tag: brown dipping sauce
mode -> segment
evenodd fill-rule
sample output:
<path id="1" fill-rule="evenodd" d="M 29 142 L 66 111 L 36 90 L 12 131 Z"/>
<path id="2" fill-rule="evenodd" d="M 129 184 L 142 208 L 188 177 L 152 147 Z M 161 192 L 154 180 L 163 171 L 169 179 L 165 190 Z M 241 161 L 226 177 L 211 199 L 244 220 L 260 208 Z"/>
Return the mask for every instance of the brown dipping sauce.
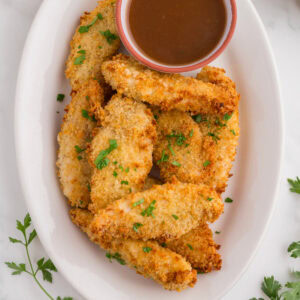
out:
<path id="1" fill-rule="evenodd" d="M 154 60 L 164 64 L 173 65 L 178 65 L 191 63 L 205 57 L 208 54 L 213 51 L 221 39 L 225 29 L 227 16 L 225 6 L 222 0 L 132 0 L 130 5 L 129 14 L 129 26 L 133 37 L 137 45 L 144 54 Z"/>

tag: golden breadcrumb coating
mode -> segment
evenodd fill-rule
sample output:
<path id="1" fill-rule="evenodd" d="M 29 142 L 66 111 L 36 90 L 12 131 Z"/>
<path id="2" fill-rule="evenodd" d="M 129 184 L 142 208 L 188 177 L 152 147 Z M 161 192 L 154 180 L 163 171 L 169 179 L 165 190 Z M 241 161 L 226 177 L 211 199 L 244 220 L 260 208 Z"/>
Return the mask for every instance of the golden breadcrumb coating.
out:
<path id="1" fill-rule="evenodd" d="M 103 127 L 98 129 L 93 139 L 89 149 L 89 159 L 90 163 L 93 167 L 93 171 L 91 183 L 91 203 L 89 207 L 94 213 L 111 202 L 124 196 L 132 192 L 140 191 L 144 188 L 145 181 L 152 167 L 152 156 L 153 148 L 156 138 L 155 122 L 151 110 L 146 107 L 146 105 L 127 98 L 123 98 L 119 95 L 115 95 L 105 108 L 102 120 Z M 102 150 L 108 149 L 112 140 L 116 142 L 117 147 L 110 152 L 107 156 L 109 163 L 101 169 L 96 168 L 95 161 Z"/>
<path id="2" fill-rule="evenodd" d="M 108 240 L 112 240 L 116 238 L 129 238 L 147 240 L 152 239 L 156 239 L 162 242 L 172 239 L 178 238 L 198 226 L 200 222 L 214 222 L 220 215 L 223 211 L 223 202 L 215 191 L 207 186 L 182 183 L 174 180 L 174 182 L 161 185 L 154 185 L 151 189 L 133 194 L 130 194 L 121 199 L 114 202 L 98 212 L 91 226 L 92 231 L 103 236 Z"/>
<path id="3" fill-rule="evenodd" d="M 110 60 L 106 61 L 102 64 L 102 72 L 106 81 L 115 89 L 120 93 L 122 93 L 137 100 L 143 101 L 159 107 L 164 110 L 170 110 L 175 109 L 183 111 L 190 111 L 194 113 L 213 113 L 223 115 L 226 113 L 232 113 L 238 105 L 239 97 L 234 89 L 227 88 L 198 80 L 191 77 L 187 77 L 177 74 L 172 74 L 162 73 L 151 70 L 129 57 L 123 54 L 118 54 Z"/>
<path id="4" fill-rule="evenodd" d="M 93 120 L 93 113 L 101 109 L 101 105 L 103 101 L 103 92 L 98 82 L 94 80 L 90 80 L 81 86 L 78 91 L 71 94 L 72 98 L 70 104 L 66 106 L 61 130 L 58 135 L 58 142 L 59 146 L 57 164 L 59 177 L 63 193 L 68 199 L 71 206 L 80 207 L 85 207 L 88 205 L 90 198 L 89 188 L 91 172 L 91 168 L 86 157 L 86 149 L 93 130 L 97 124 Z"/>
<path id="5" fill-rule="evenodd" d="M 220 254 L 216 251 L 221 247 L 214 242 L 212 232 L 209 227 L 206 223 L 203 223 L 188 233 L 182 236 L 178 239 L 173 240 L 166 242 L 166 247 L 179 254 L 186 258 L 188 262 L 190 262 L 193 268 L 205 273 L 211 272 L 213 270 L 220 270 L 222 265 L 222 260 Z"/>
<path id="6" fill-rule="evenodd" d="M 84 82 L 90 79 L 95 79 L 99 81 L 105 90 L 109 90 L 108 86 L 105 83 L 101 71 L 101 65 L 104 60 L 114 54 L 120 46 L 120 41 L 117 35 L 117 30 L 115 22 L 115 0 L 98 1 L 98 6 L 91 12 L 85 12 L 81 17 L 79 26 L 78 26 L 70 44 L 71 50 L 66 65 L 65 75 L 69 79 L 73 90 L 78 90 Z M 109 42 L 101 32 L 108 31 L 116 36 L 116 39 L 110 39 Z M 85 32 L 80 33 L 79 31 L 81 26 L 87 26 Z M 82 64 L 74 64 L 76 60 L 80 60 L 81 56 Z M 97 17 L 99 13 L 101 16 Z"/>
<path id="7" fill-rule="evenodd" d="M 70 213 L 72 221 L 84 232 L 88 235 L 91 240 L 109 252 L 113 255 L 117 254 L 122 263 L 126 263 L 130 267 L 136 270 L 138 274 L 151 278 L 163 286 L 166 290 L 174 290 L 181 291 L 189 286 L 192 287 L 196 283 L 197 279 L 196 271 L 192 269 L 190 264 L 181 256 L 167 249 L 162 247 L 155 241 L 141 241 L 129 239 L 127 240 L 116 239 L 112 241 L 108 242 L 102 239 L 102 237 L 94 233 L 90 229 L 90 225 L 93 219 L 93 215 L 89 211 L 80 209 L 72 209 Z"/>
<path id="8" fill-rule="evenodd" d="M 235 160 L 236 153 L 236 149 L 238 145 L 238 140 L 240 132 L 239 123 L 239 112 L 237 107 L 233 113 L 225 115 L 221 118 L 214 115 L 199 115 L 194 117 L 204 138 L 202 149 L 202 153 L 207 153 L 207 159 L 211 162 L 207 168 L 205 168 L 204 183 L 213 187 L 220 193 L 224 192 L 226 187 L 233 161 Z M 225 89 L 235 90 L 235 84 L 229 77 L 225 76 L 225 70 L 208 66 L 203 68 L 201 72 L 197 76 L 197 78 L 211 83 L 220 86 Z"/>
<path id="9" fill-rule="evenodd" d="M 201 183 L 203 180 L 203 169 L 206 169 L 203 165 L 206 160 L 206 155 L 202 151 L 202 147 L 203 139 L 197 123 L 192 118 L 188 113 L 175 110 L 158 113 L 154 111 L 157 121 L 157 125 L 158 141 L 155 146 L 153 155 L 154 161 L 160 168 L 160 175 L 165 182 L 171 180 L 174 175 L 182 182 L 193 183 Z"/>

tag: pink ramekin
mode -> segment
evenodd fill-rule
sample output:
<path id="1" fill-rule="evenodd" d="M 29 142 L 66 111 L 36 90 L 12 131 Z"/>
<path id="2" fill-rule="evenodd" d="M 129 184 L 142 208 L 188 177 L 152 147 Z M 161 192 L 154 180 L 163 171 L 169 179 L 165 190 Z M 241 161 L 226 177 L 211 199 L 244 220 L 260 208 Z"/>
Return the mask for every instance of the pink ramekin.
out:
<path id="1" fill-rule="evenodd" d="M 186 72 L 195 70 L 200 68 L 208 64 L 217 58 L 225 49 L 229 43 L 233 35 L 235 28 L 236 24 L 237 14 L 236 4 L 235 0 L 224 0 L 225 5 L 227 13 L 227 22 L 225 30 L 222 38 L 214 50 L 205 57 L 189 64 L 176 66 L 169 65 L 160 63 L 154 60 L 147 56 L 137 47 L 133 37 L 130 32 L 128 19 L 131 0 L 117 0 L 116 9 L 116 21 L 119 35 L 124 45 L 130 54 L 143 64 L 151 68 L 162 72 L 175 73 Z"/>

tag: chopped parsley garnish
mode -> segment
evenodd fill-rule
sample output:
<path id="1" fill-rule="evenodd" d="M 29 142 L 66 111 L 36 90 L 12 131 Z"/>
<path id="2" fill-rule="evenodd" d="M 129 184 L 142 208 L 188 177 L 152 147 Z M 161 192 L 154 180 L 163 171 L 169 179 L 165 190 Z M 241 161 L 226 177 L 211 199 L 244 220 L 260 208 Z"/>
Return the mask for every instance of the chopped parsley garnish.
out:
<path id="1" fill-rule="evenodd" d="M 192 129 L 189 134 L 190 137 L 194 136 L 193 135 L 193 129 Z"/>
<path id="2" fill-rule="evenodd" d="M 231 129 L 230 131 L 235 137 L 236 135 L 235 130 Z"/>
<path id="3" fill-rule="evenodd" d="M 117 141 L 115 140 L 109 140 L 109 142 L 110 146 L 106 149 L 102 150 L 97 157 L 94 162 L 98 170 L 99 168 L 100 170 L 107 166 L 109 162 L 109 160 L 107 157 L 113 150 L 117 148 Z"/>
<path id="4" fill-rule="evenodd" d="M 114 161 L 113 164 L 115 165 L 119 162 L 116 161 Z"/>
<path id="5" fill-rule="evenodd" d="M 82 160 L 83 158 L 83 157 L 79 155 L 80 156 L 77 156 L 78 161 L 79 160 Z"/>
<path id="6" fill-rule="evenodd" d="M 217 143 L 218 139 L 219 141 L 220 139 L 215 133 L 209 132 L 208 131 L 208 136 L 211 136 L 213 140 Z"/>
<path id="7" fill-rule="evenodd" d="M 155 216 L 153 215 L 153 211 L 155 208 L 155 206 L 156 200 L 153 200 L 148 207 L 141 212 L 142 217 L 143 216 L 147 215 L 148 217 L 151 216 L 154 218 Z"/>
<path id="8" fill-rule="evenodd" d="M 58 94 L 57 97 L 57 101 L 59 102 L 63 102 L 63 101 L 65 97 L 65 95 L 63 94 Z"/>
<path id="9" fill-rule="evenodd" d="M 208 167 L 206 166 L 210 165 L 211 162 L 208 160 L 206 160 L 203 164 L 204 167 Z"/>
<path id="10" fill-rule="evenodd" d="M 79 50 L 81 47 L 81 45 L 79 45 L 78 48 Z"/>
<path id="11" fill-rule="evenodd" d="M 127 181 L 122 180 L 121 183 L 121 184 L 128 185 L 130 183 Z"/>
<path id="12" fill-rule="evenodd" d="M 124 169 L 122 165 L 119 165 L 119 170 L 120 168 L 123 172 L 124 170 Z"/>
<path id="13" fill-rule="evenodd" d="M 172 213 L 172 217 L 176 220 L 180 219 L 179 218 L 177 215 L 173 214 Z"/>
<path id="14" fill-rule="evenodd" d="M 220 234 L 222 232 L 220 231 L 215 231 L 216 234 Z"/>
<path id="15" fill-rule="evenodd" d="M 295 177 L 297 178 L 294 180 L 293 180 L 289 178 L 287 180 L 291 187 L 290 190 L 292 192 L 300 194 L 300 181 L 299 177 Z"/>
<path id="16" fill-rule="evenodd" d="M 126 265 L 126 262 L 122 259 L 120 254 L 117 252 L 114 254 L 112 254 L 108 252 L 107 254 L 106 252 L 106 256 L 110 261 L 111 263 L 113 258 L 114 259 L 120 263 L 122 265 Z"/>
<path id="17" fill-rule="evenodd" d="M 133 203 L 132 207 L 135 207 L 142 204 L 143 202 L 144 204 L 144 198 L 141 199 Z"/>
<path id="18" fill-rule="evenodd" d="M 227 125 L 226 124 L 221 122 L 218 117 L 215 122 L 216 125 L 222 127 L 226 127 Z"/>
<path id="19" fill-rule="evenodd" d="M 83 149 L 81 148 L 77 145 L 74 146 L 74 147 L 77 153 L 80 153 L 86 150 L 87 149 Z"/>
<path id="20" fill-rule="evenodd" d="M 78 51 L 77 52 L 77 53 L 82 54 L 86 54 L 86 51 L 84 50 L 80 50 Z"/>
<path id="21" fill-rule="evenodd" d="M 193 250 L 193 247 L 189 244 L 186 245 L 188 246 L 190 250 Z"/>
<path id="22" fill-rule="evenodd" d="M 230 198 L 228 196 L 225 200 L 226 203 L 232 203 L 234 201 Z"/>
<path id="23" fill-rule="evenodd" d="M 154 116 L 155 120 L 158 120 L 159 116 L 158 118 L 158 115 L 155 114 Z"/>
<path id="24" fill-rule="evenodd" d="M 133 228 L 134 231 L 137 232 L 138 232 L 138 228 L 144 225 L 140 223 L 134 223 Z"/>
<path id="25" fill-rule="evenodd" d="M 209 197 L 207 199 L 208 201 L 212 201 L 214 199 Z"/>
<path id="26" fill-rule="evenodd" d="M 89 192 L 91 192 L 91 187 L 89 183 L 88 182 L 87 187 Z"/>
<path id="27" fill-rule="evenodd" d="M 288 250 L 288 251 L 291 255 L 291 257 L 296 258 L 300 258 L 300 241 L 296 242 L 294 242 L 289 245 Z"/>
<path id="28" fill-rule="evenodd" d="M 153 249 L 150 247 L 143 247 L 143 251 L 146 253 L 148 253 Z"/>
<path id="29" fill-rule="evenodd" d="M 92 21 L 89 25 L 84 26 L 80 26 L 79 31 L 78 29 L 79 33 L 85 33 L 89 31 L 90 27 L 94 25 L 98 19 L 101 20 L 103 20 L 103 18 L 102 14 L 98 13 L 98 14 Z"/>
<path id="30" fill-rule="evenodd" d="M 223 118 L 225 121 L 231 120 L 229 119 L 233 116 L 226 113 Z"/>
<path id="31" fill-rule="evenodd" d="M 102 46 L 98 46 L 99 49 L 102 49 Z"/>
<path id="32" fill-rule="evenodd" d="M 75 58 L 74 63 L 74 65 L 79 65 L 83 64 L 83 63 L 86 58 L 85 54 L 83 54 Z"/>
<path id="33" fill-rule="evenodd" d="M 129 168 L 128 166 L 125 170 L 126 174 L 127 173 L 129 172 Z"/>
<path id="34" fill-rule="evenodd" d="M 92 120 L 92 119 L 89 114 L 87 110 L 82 109 L 81 113 L 82 111 L 82 117 L 83 117 L 87 119 Z"/>
<path id="35" fill-rule="evenodd" d="M 179 167 L 182 165 L 176 161 L 174 161 L 173 160 L 172 165 Z"/>
<path id="36" fill-rule="evenodd" d="M 168 148 L 173 156 L 175 156 L 175 153 L 170 143 L 168 144 Z"/>
<path id="37" fill-rule="evenodd" d="M 115 170 L 113 173 L 114 178 L 115 177 L 119 176 L 118 175 L 118 174 Z"/>
<path id="38" fill-rule="evenodd" d="M 170 138 L 176 138 L 176 144 L 179 146 L 183 145 L 183 144 L 186 139 L 186 138 L 182 133 L 178 133 L 178 134 L 175 132 L 172 133 L 172 134 L 165 136 L 169 139 Z"/>
<path id="39" fill-rule="evenodd" d="M 205 118 L 200 114 L 197 115 L 193 116 L 192 117 L 196 123 L 205 122 L 208 120 Z"/>
<path id="40" fill-rule="evenodd" d="M 108 30 L 105 30 L 107 31 L 100 31 L 101 34 L 105 37 L 107 42 L 110 44 L 112 44 L 114 40 L 118 39 L 118 36 L 110 32 L 112 31 Z"/>
<path id="41" fill-rule="evenodd" d="M 166 153 L 165 155 L 165 150 L 162 151 L 162 156 L 160 160 L 157 161 L 158 166 L 161 162 L 165 162 L 168 161 L 169 157 Z"/>
<path id="42" fill-rule="evenodd" d="M 167 245 L 164 241 L 160 246 L 164 248 L 167 246 Z"/>

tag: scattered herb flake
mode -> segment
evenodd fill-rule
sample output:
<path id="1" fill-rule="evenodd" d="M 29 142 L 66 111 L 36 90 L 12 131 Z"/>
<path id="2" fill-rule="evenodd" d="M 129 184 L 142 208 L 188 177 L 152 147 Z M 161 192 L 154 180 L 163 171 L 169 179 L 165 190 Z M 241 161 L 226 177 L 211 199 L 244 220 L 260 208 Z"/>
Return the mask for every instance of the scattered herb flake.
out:
<path id="1" fill-rule="evenodd" d="M 80 50 L 78 51 L 77 52 L 77 53 L 82 54 L 86 54 L 86 51 L 84 50 Z"/>
<path id="2" fill-rule="evenodd" d="M 172 165 L 179 167 L 182 165 L 178 162 L 176 161 L 175 160 L 174 162 L 173 160 Z"/>
<path id="3" fill-rule="evenodd" d="M 89 192 L 91 192 L 91 187 L 89 183 L 88 182 L 87 187 Z"/>
<path id="4" fill-rule="evenodd" d="M 143 251 L 146 253 L 148 253 L 153 249 L 150 247 L 143 247 Z"/>
<path id="5" fill-rule="evenodd" d="M 192 245 L 188 244 L 187 245 L 191 251 L 192 249 L 193 251 L 193 249 Z"/>
<path id="6" fill-rule="evenodd" d="M 86 150 L 87 149 L 83 149 L 81 148 L 77 145 L 74 146 L 74 147 L 77 153 L 80 153 Z"/>
<path id="7" fill-rule="evenodd" d="M 223 118 L 225 121 L 231 120 L 229 119 L 233 116 L 226 113 Z"/>
<path id="8" fill-rule="evenodd" d="M 83 159 L 83 157 L 79 155 L 78 154 L 77 158 L 79 161 Z"/>
<path id="9" fill-rule="evenodd" d="M 208 201 L 212 201 L 214 199 L 209 197 L 207 199 Z"/>
<path id="10" fill-rule="evenodd" d="M 107 42 L 110 44 L 112 44 L 114 40 L 118 39 L 118 36 L 110 32 L 112 31 L 108 30 L 105 30 L 107 31 L 100 31 L 101 34 L 105 37 Z"/>
<path id="11" fill-rule="evenodd" d="M 82 117 L 86 118 L 87 119 L 91 120 L 91 118 L 87 110 L 83 109 L 82 108 L 81 114 L 82 112 Z"/>
<path id="12" fill-rule="evenodd" d="M 153 200 L 147 208 L 141 212 L 142 217 L 143 216 L 147 215 L 148 217 L 151 216 L 154 218 L 155 216 L 154 217 L 153 211 L 155 208 L 155 206 L 156 200 Z"/>
<path id="13" fill-rule="evenodd" d="M 127 181 L 122 180 L 121 183 L 121 184 L 128 185 L 130 183 Z"/>
<path id="14" fill-rule="evenodd" d="M 234 201 L 230 198 L 228 196 L 225 200 L 226 203 L 232 203 Z"/>
<path id="15" fill-rule="evenodd" d="M 99 155 L 97 157 L 94 162 L 98 170 L 99 168 L 100 170 L 107 166 L 109 162 L 109 160 L 107 157 L 112 151 L 116 149 L 118 145 L 116 140 L 109 140 L 109 144 L 110 144 L 108 148 L 100 151 Z"/>
<path id="16" fill-rule="evenodd" d="M 158 166 L 161 162 L 165 162 L 168 161 L 169 157 L 166 153 L 165 155 L 165 150 L 162 151 L 162 156 L 160 160 L 157 161 Z"/>
<path id="17" fill-rule="evenodd" d="M 128 173 L 130 169 L 129 168 L 128 166 L 125 170 L 126 173 Z"/>
<path id="18" fill-rule="evenodd" d="M 135 207 L 142 204 L 143 202 L 144 204 L 144 198 L 141 199 L 133 203 L 132 207 Z"/>
<path id="19" fill-rule="evenodd" d="M 93 19 L 91 23 L 85 26 L 80 26 L 79 31 L 78 29 L 79 33 L 85 33 L 89 31 L 90 27 L 94 25 L 98 19 L 101 20 L 103 20 L 103 17 L 99 12 L 98 15 Z"/>
<path id="20" fill-rule="evenodd" d="M 236 135 L 235 130 L 231 129 L 230 131 L 235 137 Z"/>
<path id="21" fill-rule="evenodd" d="M 161 245 L 161 247 L 165 248 L 167 245 L 164 241 Z"/>
<path id="22" fill-rule="evenodd" d="M 119 176 L 118 175 L 118 174 L 115 170 L 113 173 L 114 178 L 115 177 Z"/>
<path id="23" fill-rule="evenodd" d="M 211 162 L 208 160 L 206 160 L 203 164 L 204 167 L 208 167 L 206 166 L 210 165 Z"/>
<path id="24" fill-rule="evenodd" d="M 170 143 L 168 144 L 168 148 L 173 156 L 175 156 L 175 153 Z"/>
<path id="25" fill-rule="evenodd" d="M 110 261 L 111 263 L 113 258 L 114 259 L 120 263 L 122 265 L 126 265 L 126 262 L 122 259 L 120 254 L 117 252 L 114 254 L 112 254 L 108 252 L 107 254 L 106 252 L 106 256 Z"/>
<path id="26" fill-rule="evenodd" d="M 133 228 L 134 231 L 137 232 L 138 232 L 138 228 L 144 225 L 140 223 L 134 223 Z"/>
<path id="27" fill-rule="evenodd" d="M 58 94 L 57 97 L 57 101 L 59 102 L 63 102 L 63 101 L 65 97 L 65 95 L 63 94 Z"/>
<path id="28" fill-rule="evenodd" d="M 222 232 L 220 231 L 215 231 L 216 234 L 220 234 Z"/>
<path id="29" fill-rule="evenodd" d="M 192 129 L 189 134 L 190 137 L 194 136 L 193 135 L 193 129 Z"/>
<path id="30" fill-rule="evenodd" d="M 172 217 L 176 220 L 180 219 L 179 218 L 177 215 L 173 214 L 172 213 Z"/>
<path id="31" fill-rule="evenodd" d="M 83 54 L 75 58 L 74 63 L 74 65 L 79 65 L 83 64 L 83 63 L 86 58 L 85 54 Z"/>
<path id="32" fill-rule="evenodd" d="M 200 114 L 199 114 L 197 115 L 196 115 L 192 117 L 196 123 L 204 122 L 208 120 L 205 118 Z"/>
<path id="33" fill-rule="evenodd" d="M 208 136 L 211 136 L 213 140 L 217 143 L 218 140 L 220 140 L 220 137 L 217 136 L 217 134 L 210 132 L 208 132 Z"/>

